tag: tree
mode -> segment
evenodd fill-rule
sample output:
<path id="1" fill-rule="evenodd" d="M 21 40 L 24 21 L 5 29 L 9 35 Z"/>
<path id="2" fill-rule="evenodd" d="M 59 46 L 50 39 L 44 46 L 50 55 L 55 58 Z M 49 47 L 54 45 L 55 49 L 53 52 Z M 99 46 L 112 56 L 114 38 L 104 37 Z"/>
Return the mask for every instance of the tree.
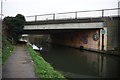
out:
<path id="1" fill-rule="evenodd" d="M 20 33 L 22 33 L 25 22 L 25 18 L 22 14 L 18 14 L 14 17 L 9 17 L 9 16 L 4 18 L 3 21 L 7 26 L 6 30 L 7 28 L 7 31 L 8 35 L 9 33 L 9 38 L 11 38 L 12 40 L 12 37 L 15 43 L 18 41 L 22 34 Z"/>

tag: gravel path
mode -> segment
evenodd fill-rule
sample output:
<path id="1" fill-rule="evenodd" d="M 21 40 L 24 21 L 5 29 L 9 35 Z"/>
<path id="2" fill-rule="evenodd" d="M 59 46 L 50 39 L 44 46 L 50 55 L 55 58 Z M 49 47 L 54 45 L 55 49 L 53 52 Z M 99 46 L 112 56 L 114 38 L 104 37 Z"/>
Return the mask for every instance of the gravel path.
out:
<path id="1" fill-rule="evenodd" d="M 16 44 L 16 47 L 13 52 L 13 54 L 9 57 L 7 61 L 3 67 L 2 76 L 4 78 L 36 78 L 34 71 L 34 69 L 32 61 L 30 57 L 27 52 L 26 46 L 22 44 L 18 44 L 17 46 Z"/>

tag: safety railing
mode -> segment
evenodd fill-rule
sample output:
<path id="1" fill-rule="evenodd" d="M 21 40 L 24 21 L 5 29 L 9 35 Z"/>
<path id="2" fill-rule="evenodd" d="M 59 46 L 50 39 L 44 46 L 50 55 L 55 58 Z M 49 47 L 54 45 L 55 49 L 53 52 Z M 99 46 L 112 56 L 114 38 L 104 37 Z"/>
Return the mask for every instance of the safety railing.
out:
<path id="1" fill-rule="evenodd" d="M 26 16 L 25 19 L 26 17 L 26 21 L 38 21 L 49 20 L 53 20 L 68 19 L 73 19 L 88 18 L 100 17 L 113 16 L 119 16 L 120 14 L 120 8 L 113 8 L 111 9 L 94 10 L 90 10 L 84 11 L 68 12 L 62 13 L 46 14 L 40 15 Z"/>

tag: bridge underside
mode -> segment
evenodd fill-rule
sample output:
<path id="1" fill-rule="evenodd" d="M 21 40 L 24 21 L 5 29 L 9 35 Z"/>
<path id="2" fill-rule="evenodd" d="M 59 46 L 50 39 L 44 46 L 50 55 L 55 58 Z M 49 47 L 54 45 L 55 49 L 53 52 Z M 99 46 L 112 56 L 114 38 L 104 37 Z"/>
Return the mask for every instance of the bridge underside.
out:
<path id="1" fill-rule="evenodd" d="M 22 34 L 56 34 L 56 33 L 67 33 L 70 32 L 71 33 L 71 32 L 80 31 L 80 30 L 88 30 L 88 29 L 39 29 L 39 30 L 36 30 L 36 29 L 35 30 L 25 30 L 22 32 Z M 98 29 L 98 28 L 91 29 L 91 30 Z M 99 28 L 99 30 L 102 28 Z M 90 29 L 89 30 L 90 30 Z"/>
<path id="2" fill-rule="evenodd" d="M 57 33 L 66 32 L 77 31 L 79 30 L 75 30 L 71 29 L 73 30 L 69 29 L 65 29 L 67 30 L 61 29 L 57 29 L 59 30 L 53 29 L 41 29 L 35 30 L 37 29 L 33 30 L 25 30 L 21 33 L 24 34 L 53 34 Z"/>

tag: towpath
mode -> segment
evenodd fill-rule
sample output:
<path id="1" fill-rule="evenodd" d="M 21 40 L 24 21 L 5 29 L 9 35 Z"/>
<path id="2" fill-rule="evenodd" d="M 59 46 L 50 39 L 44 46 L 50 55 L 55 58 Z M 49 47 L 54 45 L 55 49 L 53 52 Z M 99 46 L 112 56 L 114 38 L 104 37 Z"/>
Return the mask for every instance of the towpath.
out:
<path id="1" fill-rule="evenodd" d="M 3 67 L 2 76 L 4 78 L 36 78 L 34 71 L 34 69 L 32 61 L 28 53 L 25 45 L 23 44 L 18 44 L 17 46 L 16 44 L 15 50 L 14 48 L 13 54 L 9 57 L 7 61 Z"/>

